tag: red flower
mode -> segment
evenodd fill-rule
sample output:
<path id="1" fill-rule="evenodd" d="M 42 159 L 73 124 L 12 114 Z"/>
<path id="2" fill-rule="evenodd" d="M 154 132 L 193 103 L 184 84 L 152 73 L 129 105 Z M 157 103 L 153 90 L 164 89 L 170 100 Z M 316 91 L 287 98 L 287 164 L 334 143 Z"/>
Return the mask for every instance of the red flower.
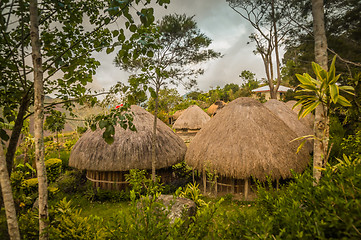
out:
<path id="1" fill-rule="evenodd" d="M 114 108 L 117 109 L 123 106 L 123 104 L 119 104 L 121 105 L 118 105 Z"/>

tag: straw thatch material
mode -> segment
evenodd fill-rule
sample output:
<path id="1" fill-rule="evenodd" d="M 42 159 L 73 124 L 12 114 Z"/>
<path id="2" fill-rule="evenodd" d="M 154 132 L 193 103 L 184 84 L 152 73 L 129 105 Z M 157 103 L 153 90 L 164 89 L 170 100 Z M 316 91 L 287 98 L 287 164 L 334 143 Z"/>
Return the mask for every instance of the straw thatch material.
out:
<path id="1" fill-rule="evenodd" d="M 176 120 L 180 117 L 185 110 L 185 109 L 181 110 L 178 110 L 172 115 L 168 117 L 168 123 L 169 125 L 173 125 Z"/>
<path id="2" fill-rule="evenodd" d="M 307 126 L 308 126 L 312 129 L 313 129 L 314 121 L 314 115 L 311 113 L 309 114 L 303 118 L 300 119 L 301 122 Z M 296 108 L 292 109 L 293 107 L 297 102 L 298 101 L 292 100 L 287 102 L 286 101 L 286 106 L 287 106 L 291 109 L 298 115 L 298 114 L 300 110 L 301 106 L 297 106 Z"/>
<path id="3" fill-rule="evenodd" d="M 218 100 L 207 109 L 207 113 L 212 116 L 214 116 L 219 110 L 223 108 L 223 107 L 227 104 L 223 101 Z"/>
<path id="4" fill-rule="evenodd" d="M 309 157 L 307 150 L 303 149 L 296 155 L 298 144 L 297 142 L 289 142 L 298 136 L 282 121 L 259 102 L 251 98 L 238 98 L 227 105 L 200 130 L 189 146 L 185 158 L 186 162 L 191 166 L 199 170 L 207 169 L 216 170 L 218 174 L 237 179 L 245 179 L 252 176 L 262 180 L 268 175 L 275 179 L 286 178 L 291 176 L 291 169 L 297 172 L 304 170 L 308 163 Z"/>
<path id="5" fill-rule="evenodd" d="M 283 102 L 279 101 L 275 99 L 270 99 L 263 105 L 267 108 L 277 116 L 293 131 L 297 134 L 297 137 L 300 137 L 308 135 L 313 135 L 313 130 L 307 125 L 298 120 L 297 114 L 293 111 Z M 312 143 L 309 141 L 306 145 L 310 153 L 312 150 Z"/>
<path id="6" fill-rule="evenodd" d="M 115 130 L 114 143 L 110 145 L 103 140 L 102 135 L 103 131 L 99 129 L 93 132 L 89 130 L 82 136 L 74 146 L 69 159 L 69 166 L 81 169 L 101 171 L 126 171 L 132 169 L 151 169 L 151 154 L 152 150 L 151 146 L 152 136 L 152 132 L 154 116 L 138 106 L 132 105 L 131 110 L 134 114 L 134 118 L 133 122 L 137 130 L 136 132 L 116 126 Z M 184 143 L 168 126 L 158 119 L 157 124 L 157 133 L 156 156 L 157 156 L 156 167 L 158 169 L 167 167 L 182 161 L 185 155 L 186 147 Z"/>
<path id="7" fill-rule="evenodd" d="M 202 128 L 210 119 L 209 115 L 206 114 L 201 108 L 196 105 L 192 105 L 186 109 L 183 113 L 176 121 L 173 126 L 173 129 L 177 129 L 176 130 L 180 129 L 197 130 Z"/>

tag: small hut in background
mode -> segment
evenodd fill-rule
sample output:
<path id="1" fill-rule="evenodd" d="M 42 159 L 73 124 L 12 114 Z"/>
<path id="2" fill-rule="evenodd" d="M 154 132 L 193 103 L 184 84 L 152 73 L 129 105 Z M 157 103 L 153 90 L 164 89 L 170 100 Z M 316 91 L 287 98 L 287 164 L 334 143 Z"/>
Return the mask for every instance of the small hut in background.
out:
<path id="1" fill-rule="evenodd" d="M 208 108 L 207 112 L 210 116 L 214 116 L 215 114 L 225 106 L 226 106 L 226 103 L 224 101 L 218 100 Z"/>
<path id="2" fill-rule="evenodd" d="M 193 139 L 196 134 L 210 119 L 210 118 L 201 108 L 196 105 L 192 105 L 186 109 L 183 113 L 175 122 L 172 128 L 176 130 L 176 134 L 182 138 L 185 142 L 189 142 Z"/>
<path id="3" fill-rule="evenodd" d="M 307 150 L 303 148 L 297 155 L 296 153 L 299 142 L 290 142 L 298 136 L 282 121 L 259 102 L 251 98 L 238 98 L 227 105 L 201 129 L 189 145 L 186 155 L 185 160 L 191 167 L 203 172 L 203 182 L 204 192 L 207 188 L 207 181 L 205 175 L 205 171 L 215 171 L 219 177 L 214 184 L 216 193 L 219 192 L 244 193 L 246 200 L 248 196 L 249 178 L 254 177 L 260 180 L 265 180 L 267 176 L 275 180 L 282 178 L 287 178 L 292 176 L 291 170 L 298 172 L 302 172 L 307 166 L 309 159 L 309 154 Z"/>
<path id="4" fill-rule="evenodd" d="M 301 122 L 305 125 L 313 129 L 314 125 L 314 115 L 311 113 L 309 114 L 303 118 L 300 119 Z M 293 107 L 297 102 L 298 101 L 292 100 L 285 103 L 287 107 L 288 106 L 291 109 L 298 115 L 298 114 L 300 110 L 301 106 L 297 106 L 296 108 L 292 109 Z"/>
<path id="5" fill-rule="evenodd" d="M 94 187 L 99 187 L 105 189 L 115 189 L 119 190 L 123 189 L 128 185 L 124 175 L 131 169 L 141 169 L 150 170 L 152 167 L 152 147 L 151 147 L 154 116 L 145 110 L 138 106 L 133 105 L 130 110 L 134 113 L 134 118 L 133 123 L 138 131 L 125 130 L 119 126 L 115 127 L 114 143 L 108 145 L 102 137 L 103 130 L 99 129 L 93 132 L 89 130 L 82 136 L 74 146 L 69 159 L 69 166 L 87 171 L 87 178 L 94 183 Z M 156 164 L 157 174 L 161 176 L 163 182 L 170 182 L 172 177 L 171 166 L 182 161 L 186 151 L 186 146 L 182 140 L 168 126 L 158 119 L 157 124 Z"/>
<path id="6" fill-rule="evenodd" d="M 306 125 L 299 120 L 298 119 L 297 114 L 293 111 L 283 102 L 279 101 L 275 99 L 270 99 L 263 105 L 267 108 L 284 122 L 293 131 L 297 134 L 297 137 L 300 137 L 309 135 L 313 135 L 313 130 L 307 125 Z M 312 152 L 313 146 L 312 141 L 308 140 L 308 141 L 305 145 L 309 151 L 310 152 Z"/>
<path id="7" fill-rule="evenodd" d="M 185 110 L 184 108 L 183 110 L 179 110 L 177 111 L 172 115 L 168 117 L 168 123 L 169 125 L 173 125 L 175 122 L 182 114 Z"/>
<path id="8" fill-rule="evenodd" d="M 269 85 L 266 85 L 252 90 L 253 96 L 254 97 L 257 99 L 258 98 L 262 96 L 260 95 L 264 95 L 266 101 L 267 100 L 271 99 L 270 89 Z M 276 96 L 278 100 L 283 99 L 284 94 L 288 91 L 294 89 L 280 85 L 277 91 L 277 92 Z M 276 87 L 275 85 L 274 87 Z"/>

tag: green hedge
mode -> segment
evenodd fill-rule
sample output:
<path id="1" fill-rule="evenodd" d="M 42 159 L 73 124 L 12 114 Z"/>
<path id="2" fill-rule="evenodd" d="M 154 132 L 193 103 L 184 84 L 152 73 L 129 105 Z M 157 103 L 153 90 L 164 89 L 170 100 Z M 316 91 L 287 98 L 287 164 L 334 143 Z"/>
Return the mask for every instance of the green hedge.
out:
<path id="1" fill-rule="evenodd" d="M 47 176 L 48 182 L 53 182 L 60 176 L 62 168 L 62 159 L 52 158 L 45 161 L 45 168 L 46 166 Z"/>

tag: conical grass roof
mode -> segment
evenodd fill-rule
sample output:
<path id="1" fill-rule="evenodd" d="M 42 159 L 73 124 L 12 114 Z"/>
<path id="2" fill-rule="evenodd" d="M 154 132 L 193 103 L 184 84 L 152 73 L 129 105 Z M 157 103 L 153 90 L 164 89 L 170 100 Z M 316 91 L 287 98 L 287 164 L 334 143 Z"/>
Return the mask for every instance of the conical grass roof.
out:
<path id="1" fill-rule="evenodd" d="M 171 117 L 173 117 L 173 119 L 177 120 L 183 113 L 185 110 L 184 108 L 183 110 L 179 110 L 174 113 Z"/>
<path id="2" fill-rule="evenodd" d="M 299 119 L 303 124 L 313 129 L 314 121 L 314 115 L 311 113 L 304 117 Z M 298 115 L 299 111 L 301 107 L 302 106 L 297 106 L 296 108 L 292 109 L 293 107 L 297 102 L 298 101 L 292 100 L 285 103 L 285 104 Z"/>
<path id="3" fill-rule="evenodd" d="M 210 106 L 207 110 L 207 113 L 212 116 L 216 114 L 218 110 L 222 109 L 226 104 L 224 101 L 218 100 Z"/>
<path id="4" fill-rule="evenodd" d="M 185 159 L 189 165 L 199 170 L 207 169 L 214 170 L 221 175 L 238 179 L 245 179 L 250 177 L 254 177 L 263 180 L 269 175 L 274 179 L 286 178 L 291 176 L 291 169 L 299 173 L 306 168 L 309 160 L 309 154 L 304 148 L 296 155 L 297 148 L 299 143 L 290 141 L 296 138 L 297 134 L 292 131 L 286 124 L 264 106 L 256 100 L 251 98 L 238 98 L 227 105 L 208 122 L 197 134 L 190 144 L 187 151 Z"/>
<path id="5" fill-rule="evenodd" d="M 201 108 L 196 105 L 192 105 L 186 109 L 182 114 L 175 122 L 173 126 L 173 129 L 182 129 L 197 130 L 202 128 L 210 119 L 209 115 L 206 114 Z"/>
<path id="6" fill-rule="evenodd" d="M 297 113 L 296 113 L 289 108 L 284 102 L 279 101 L 275 99 L 270 99 L 263 105 L 267 108 L 277 116 L 284 122 L 285 122 L 288 127 L 297 134 L 297 137 L 300 137 L 308 135 L 313 135 L 313 130 L 307 125 L 306 125 L 299 120 L 298 121 Z M 306 146 L 311 153 L 312 150 L 312 144 L 309 140 Z"/>
<path id="7" fill-rule="evenodd" d="M 125 130 L 119 126 L 116 126 L 114 140 L 113 144 L 107 144 L 102 137 L 103 130 L 99 129 L 93 132 L 89 130 L 82 136 L 74 146 L 69 159 L 69 166 L 81 169 L 100 171 L 126 171 L 132 169 L 151 169 L 152 150 L 151 146 L 154 116 L 139 106 L 132 105 L 131 110 L 134 114 L 134 118 L 133 123 L 138 131 Z M 176 135 L 168 126 L 158 119 L 157 124 L 156 163 L 156 169 L 168 167 L 182 161 L 186 151 L 186 146 L 181 138 Z"/>

